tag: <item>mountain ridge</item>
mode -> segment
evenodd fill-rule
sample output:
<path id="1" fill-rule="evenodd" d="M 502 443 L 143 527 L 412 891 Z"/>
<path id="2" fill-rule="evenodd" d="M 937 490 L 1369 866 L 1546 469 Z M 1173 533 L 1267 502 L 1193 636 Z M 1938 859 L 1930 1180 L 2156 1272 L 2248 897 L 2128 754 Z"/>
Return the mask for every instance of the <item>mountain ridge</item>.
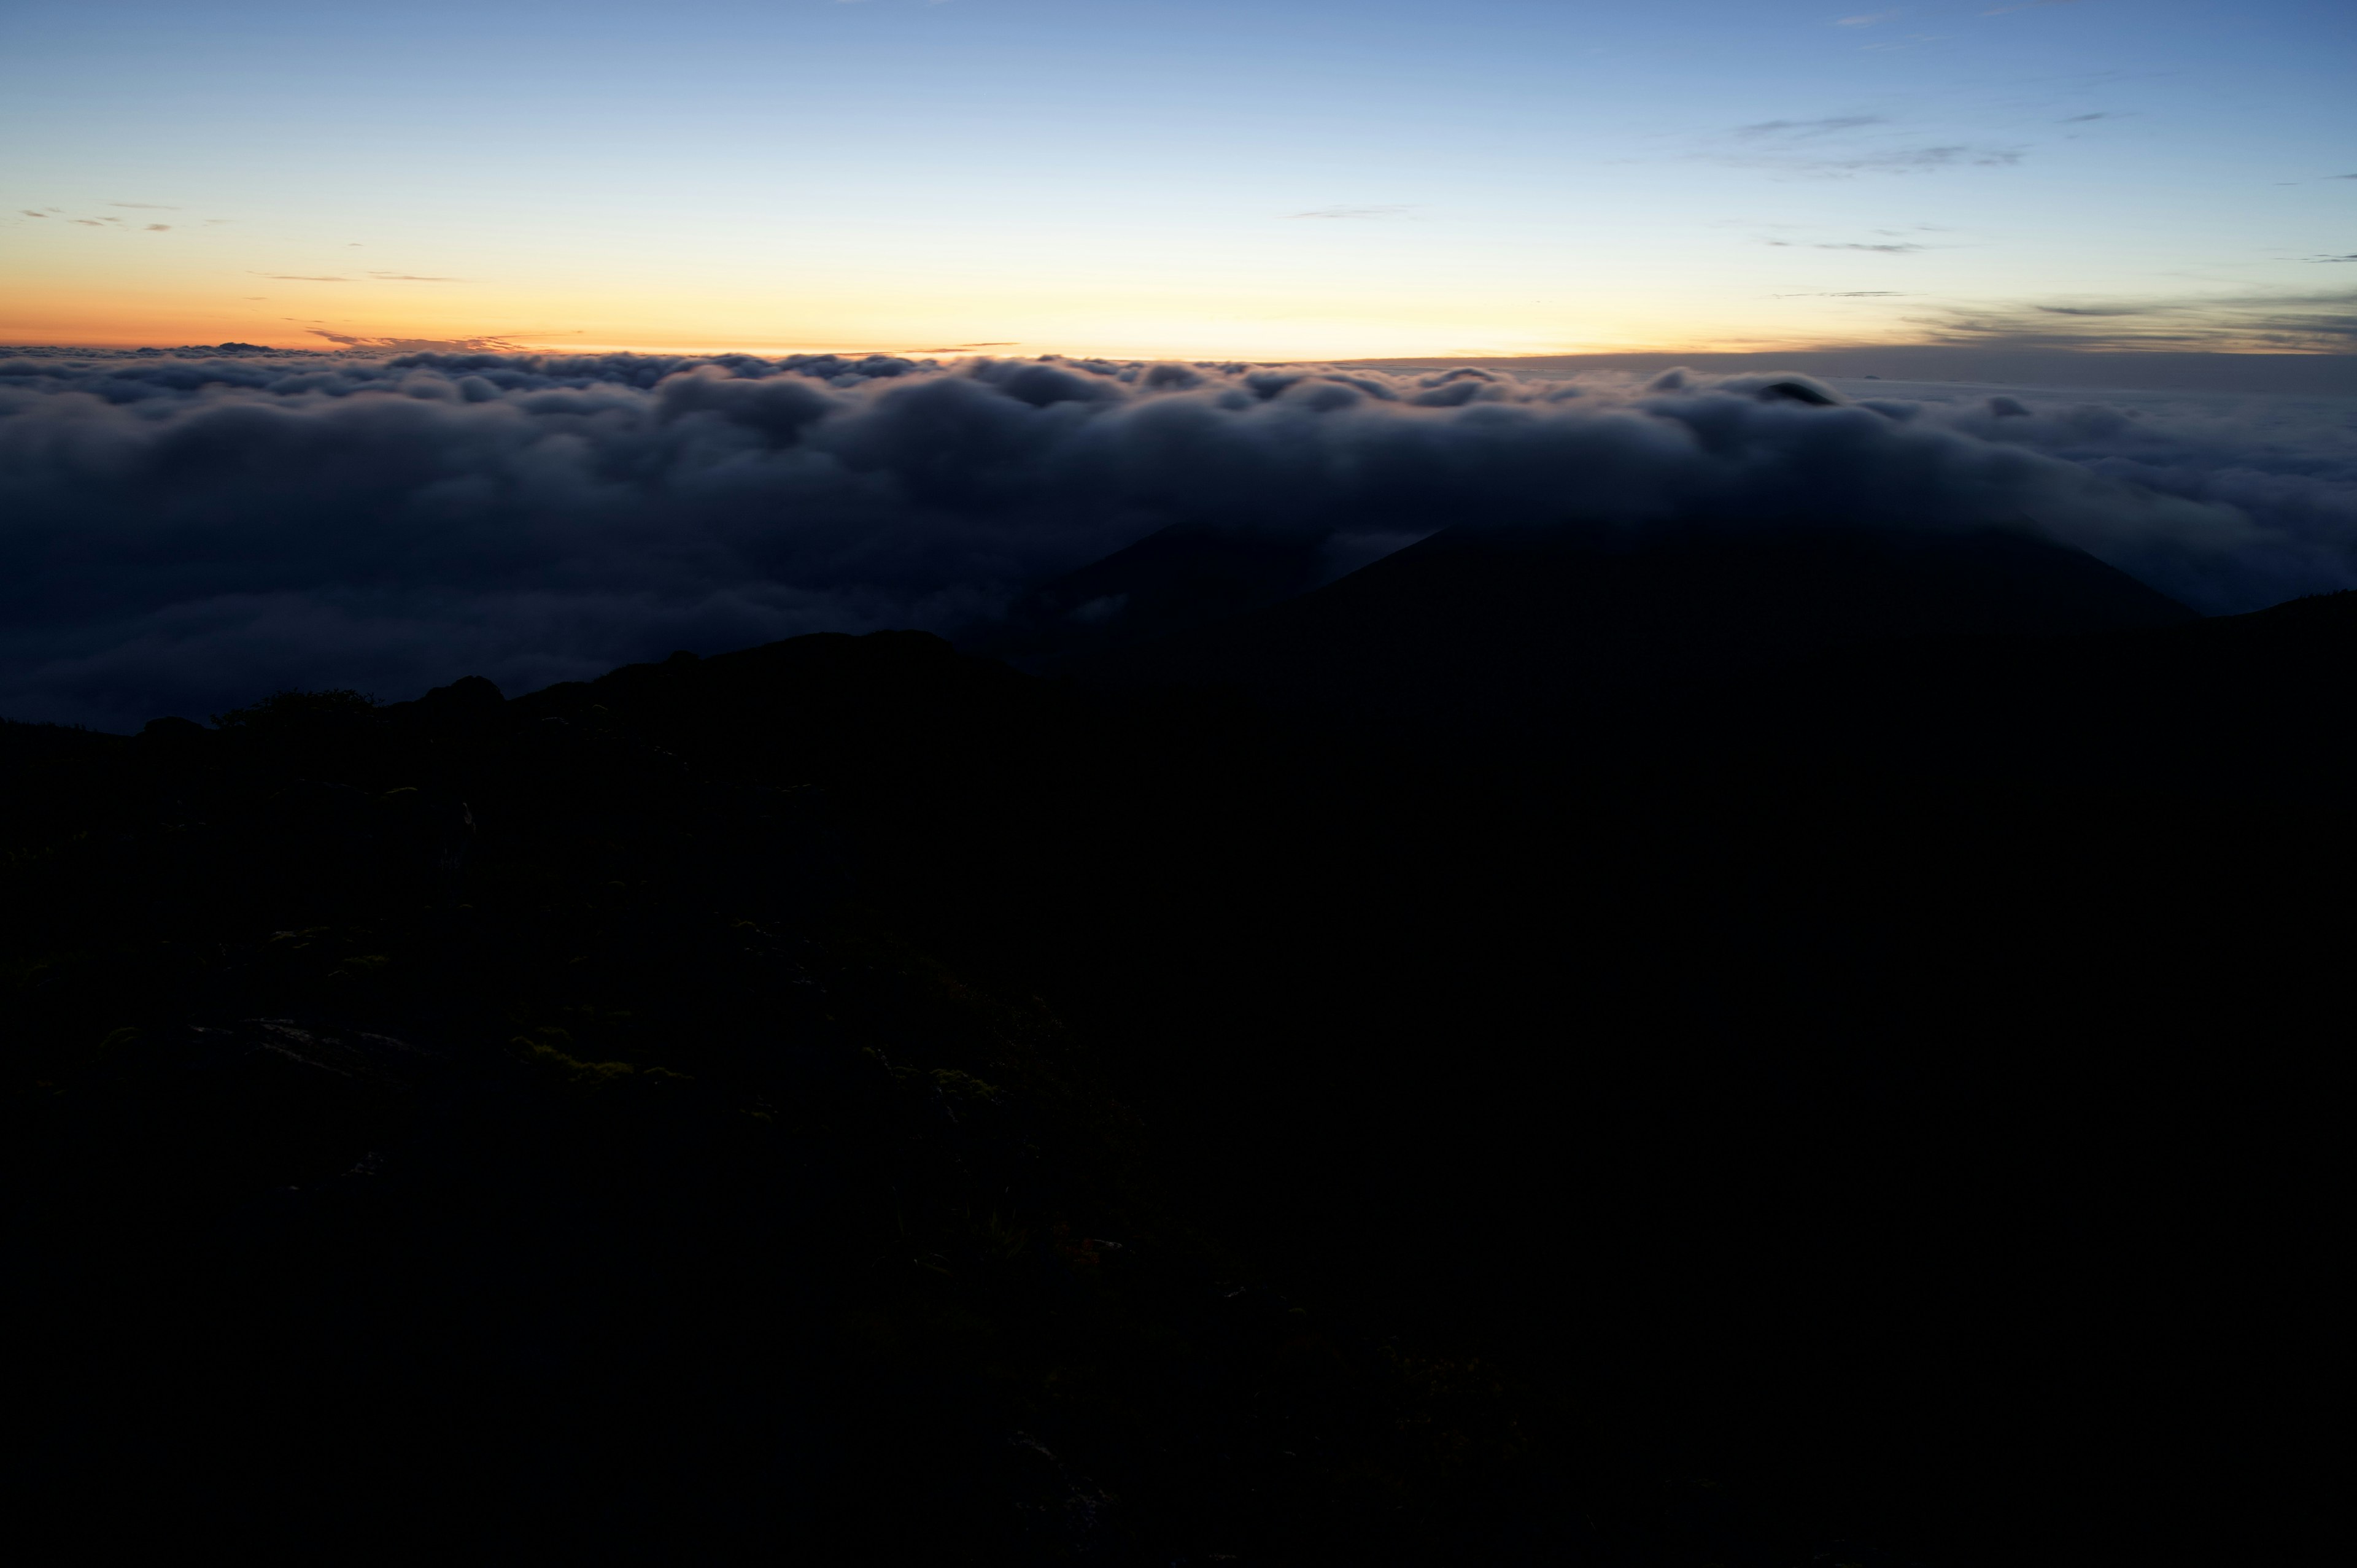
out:
<path id="1" fill-rule="evenodd" d="M 1564 541 L 1500 531 L 1446 530 L 1315 591 L 1126 648 L 1066 660 L 1059 668 L 1108 687 L 1229 683 L 1279 707 L 1351 714 L 1360 724 L 1422 728 L 1478 723 L 1548 731 L 1607 710 L 1661 700 L 1671 690 L 1748 679 L 1842 646 L 1943 635 L 2035 636 L 2191 622 L 2195 613 L 2086 554 L 2006 531 L 1941 534 L 1849 530 L 1780 530 L 1760 536 L 1695 528 L 1625 542 Z"/>

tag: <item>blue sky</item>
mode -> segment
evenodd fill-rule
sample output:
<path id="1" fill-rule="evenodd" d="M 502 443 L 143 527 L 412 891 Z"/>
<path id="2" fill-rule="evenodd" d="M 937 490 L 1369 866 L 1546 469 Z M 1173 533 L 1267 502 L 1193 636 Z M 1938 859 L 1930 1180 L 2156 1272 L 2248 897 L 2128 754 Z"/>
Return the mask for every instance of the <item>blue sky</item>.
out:
<path id="1" fill-rule="evenodd" d="M 2096 346 L 2333 349 L 2356 328 L 2357 243 L 2357 5 L 2088 0 L 1871 7 L 1792 4 L 1142 4 L 1125 0 L 787 0 L 770 4 L 139 5 L 81 2 L 0 11 L 10 82 L 1 92 L 0 338 L 25 343 L 467 341 L 644 348 L 869 348 L 1279 357 L 1779 347 L 1835 341 L 2076 341 Z"/>

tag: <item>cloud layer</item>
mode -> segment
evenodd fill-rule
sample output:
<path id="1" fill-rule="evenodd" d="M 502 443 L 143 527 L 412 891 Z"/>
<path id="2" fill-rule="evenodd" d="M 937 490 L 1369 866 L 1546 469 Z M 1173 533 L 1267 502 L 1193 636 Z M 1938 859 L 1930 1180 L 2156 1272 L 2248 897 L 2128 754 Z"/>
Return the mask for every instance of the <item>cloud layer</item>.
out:
<path id="1" fill-rule="evenodd" d="M 2357 454 L 2348 432 L 2213 413 L 2173 418 L 2087 404 L 2049 413 L 1897 401 L 1824 406 L 1767 392 L 1773 377 L 1577 385 L 1469 369 L 1433 372 L 1062 361 L 416 353 L 399 357 L 18 357 L 0 368 L 0 714 L 126 728 L 163 713 L 201 715 L 285 685 L 351 685 L 395 699 L 470 671 L 518 691 L 684 647 L 710 651 L 818 629 L 983 630 L 1020 589 L 1182 521 L 1315 540 L 1340 571 L 1445 525 L 1592 530 L 1618 535 L 1680 522 L 1764 529 L 1799 521 L 1878 527 L 2020 526 L 2081 545 L 2205 610 L 2235 610 L 2357 582 Z"/>

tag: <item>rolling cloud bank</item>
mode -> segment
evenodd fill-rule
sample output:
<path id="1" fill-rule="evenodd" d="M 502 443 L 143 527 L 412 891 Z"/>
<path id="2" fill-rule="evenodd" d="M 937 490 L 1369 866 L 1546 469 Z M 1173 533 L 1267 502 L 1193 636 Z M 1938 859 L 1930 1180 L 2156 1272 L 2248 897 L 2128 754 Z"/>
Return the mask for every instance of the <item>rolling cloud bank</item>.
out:
<path id="1" fill-rule="evenodd" d="M 2266 400 L 2107 403 L 2098 393 L 1848 401 L 1803 378 L 1667 376 L 1625 384 L 1516 379 L 1482 369 L 1415 372 L 1074 361 L 418 353 L 392 358 L 74 356 L 0 360 L 0 715 L 126 729 L 162 714 L 204 714 L 286 685 L 350 685 L 393 700 L 469 672 L 517 692 L 684 648 L 710 652 L 814 630 L 985 632 L 1020 590 L 1179 521 L 1317 539 L 1335 575 L 1443 526 L 1585 530 L 1620 539 L 1670 526 L 2017 527 L 2080 546 L 2205 612 L 2244 611 L 2302 594 L 2357 586 L 2357 430 L 2348 407 Z"/>

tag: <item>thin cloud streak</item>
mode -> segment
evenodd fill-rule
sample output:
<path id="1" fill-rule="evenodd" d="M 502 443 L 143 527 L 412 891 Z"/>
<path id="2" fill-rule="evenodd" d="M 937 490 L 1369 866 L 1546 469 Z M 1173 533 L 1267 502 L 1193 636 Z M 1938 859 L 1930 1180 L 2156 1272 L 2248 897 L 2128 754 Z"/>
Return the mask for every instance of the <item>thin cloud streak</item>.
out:
<path id="1" fill-rule="evenodd" d="M 2084 299 L 1985 307 L 1957 306 L 1913 320 L 1929 343 L 2115 350 L 2194 350 L 2218 352 L 2347 353 L 2357 349 L 2357 290 L 2309 294 L 2288 292 L 2154 299 Z"/>
<path id="2" fill-rule="evenodd" d="M 339 349 L 374 355 L 448 354 L 489 353 L 502 354 L 533 352 L 527 344 L 503 336 L 479 336 L 455 339 L 440 339 L 344 334 L 313 327 L 307 332 L 337 345 Z"/>
<path id="3" fill-rule="evenodd" d="M 1727 134 L 1734 141 L 1701 155 L 1726 165 L 1803 177 L 1841 178 L 1865 175 L 1903 176 L 1973 167 L 2004 167 L 2020 164 L 2028 155 L 2024 147 L 1968 142 L 1899 145 L 1890 134 L 1874 134 L 1874 129 L 1892 124 L 1881 115 L 1854 114 L 1807 119 L 1779 119 L 1736 126 Z"/>
<path id="4" fill-rule="evenodd" d="M 1747 137 L 1806 137 L 1834 134 L 1889 123 L 1882 115 L 1849 115 L 1804 120 L 1774 120 L 1736 127 L 1735 134 Z"/>

